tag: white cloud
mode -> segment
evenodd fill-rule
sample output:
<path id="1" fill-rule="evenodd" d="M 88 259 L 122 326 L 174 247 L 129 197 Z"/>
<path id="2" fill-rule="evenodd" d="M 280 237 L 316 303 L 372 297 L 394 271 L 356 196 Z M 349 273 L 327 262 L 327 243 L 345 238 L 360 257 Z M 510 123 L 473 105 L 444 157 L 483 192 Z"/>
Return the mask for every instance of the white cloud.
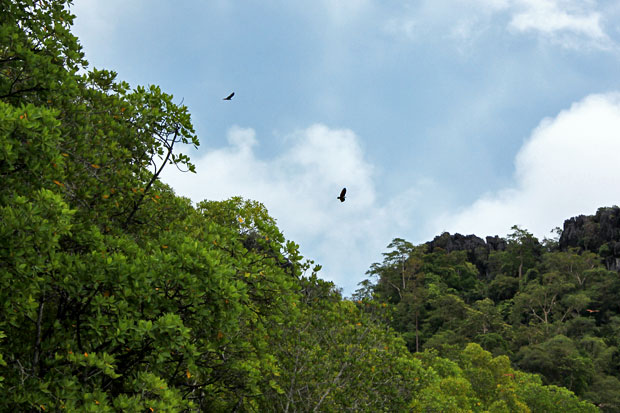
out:
<path id="1" fill-rule="evenodd" d="M 460 42 L 477 39 L 488 28 L 496 24 L 506 25 L 507 29 L 516 34 L 525 33 L 533 33 L 545 39 L 567 48 L 577 48 L 592 47 L 602 49 L 612 49 L 614 45 L 613 41 L 607 34 L 603 24 L 605 17 L 602 6 L 593 0 L 438 0 L 420 2 L 416 7 L 404 7 L 398 16 L 387 20 L 385 30 L 390 34 L 412 40 L 416 40 L 423 34 L 433 28 L 439 28 L 442 33 L 450 33 L 452 39 Z"/>
<path id="2" fill-rule="evenodd" d="M 606 48 L 610 46 L 610 39 L 605 33 L 601 23 L 601 14 L 593 9 L 595 5 L 590 2 L 567 0 L 517 0 L 515 4 L 515 11 L 509 25 L 511 29 L 521 32 L 537 32 L 558 42 L 567 47 L 577 47 L 585 42 L 600 47 Z"/>
<path id="3" fill-rule="evenodd" d="M 581 214 L 593 214 L 598 207 L 620 204 L 620 187 L 618 180 L 620 173 L 620 94 L 591 95 L 558 114 L 555 118 L 543 120 L 522 147 L 515 159 L 515 186 L 483 196 L 467 208 L 453 215 L 444 215 L 435 220 L 435 233 L 446 231 L 480 235 L 507 235 L 512 225 L 517 224 L 530 231 L 540 238 L 548 236 L 551 229 L 562 225 L 564 219 Z"/>
<path id="4" fill-rule="evenodd" d="M 229 146 L 212 150 L 194 160 L 198 174 L 179 173 L 173 169 L 165 170 L 163 180 L 171 185 L 178 194 L 189 197 L 196 202 L 204 199 L 221 200 L 238 195 L 263 202 L 287 238 L 299 243 L 303 254 L 323 265 L 322 277 L 333 280 L 348 293 L 353 292 L 372 262 L 380 260 L 380 254 L 392 238 L 396 236 L 415 200 L 421 198 L 419 191 L 410 189 L 394 199 L 381 203 L 377 200 L 373 167 L 365 159 L 359 138 L 352 131 L 345 129 L 331 129 L 319 123 L 285 137 L 283 151 L 270 159 L 261 159 L 253 149 L 259 144 L 254 130 L 234 127 L 229 130 L 228 137 Z M 346 203 L 341 203 L 336 199 L 342 187 L 347 187 Z"/>

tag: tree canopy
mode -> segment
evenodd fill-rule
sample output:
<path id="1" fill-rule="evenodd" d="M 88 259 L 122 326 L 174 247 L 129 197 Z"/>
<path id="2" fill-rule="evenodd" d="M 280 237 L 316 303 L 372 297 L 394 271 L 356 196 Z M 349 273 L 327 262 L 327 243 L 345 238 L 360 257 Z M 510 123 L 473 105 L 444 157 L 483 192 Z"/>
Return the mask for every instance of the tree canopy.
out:
<path id="1" fill-rule="evenodd" d="M 586 249 L 572 248 L 560 250 L 558 242 L 546 242 L 544 246 L 528 231 L 515 226 L 504 244 L 505 248 L 497 250 L 487 244 L 487 254 L 471 254 L 472 249 L 481 247 L 476 243 L 456 245 L 463 236 L 444 234 L 431 243 L 416 246 L 396 238 L 389 246 L 383 262 L 373 264 L 368 273 L 372 278 L 363 283 L 358 295 L 378 303 L 385 303 L 394 315 L 386 322 L 402 335 L 411 351 L 416 352 L 433 350 L 452 360 L 459 360 L 469 343 L 476 343 L 496 357 L 508 356 L 512 367 L 540 375 L 541 383 L 568 389 L 590 401 L 605 411 L 620 412 L 620 374 L 617 325 L 620 314 L 616 295 L 620 288 L 620 278 L 617 271 L 608 267 L 606 257 Z M 436 245 L 451 245 L 449 251 Z M 419 280 L 406 284 L 402 280 Z M 478 267 L 487 269 L 482 273 Z"/>

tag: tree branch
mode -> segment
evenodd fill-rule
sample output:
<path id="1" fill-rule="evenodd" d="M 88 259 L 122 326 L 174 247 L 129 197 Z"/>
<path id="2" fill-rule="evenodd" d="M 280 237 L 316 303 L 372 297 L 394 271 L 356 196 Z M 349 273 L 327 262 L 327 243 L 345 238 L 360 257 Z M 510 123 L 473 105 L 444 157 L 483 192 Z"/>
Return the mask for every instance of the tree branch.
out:
<path id="1" fill-rule="evenodd" d="M 151 179 L 148 183 L 143 192 L 138 200 L 134 205 L 134 207 L 123 225 L 123 228 L 127 228 L 142 203 L 148 192 L 150 188 L 158 178 L 161 172 L 167 163 L 172 153 L 173 148 L 179 133 L 178 125 L 175 130 L 171 145 L 165 145 L 168 149 L 166 156 L 163 162 L 160 166 L 158 170 L 156 170 Z"/>
<path id="2" fill-rule="evenodd" d="M 33 358 L 33 372 L 34 370 L 36 373 L 38 362 L 39 364 L 41 341 L 41 326 L 43 314 L 43 310 L 45 301 L 45 294 L 42 295 L 39 305 L 38 315 L 36 323 L 36 339 Z"/>

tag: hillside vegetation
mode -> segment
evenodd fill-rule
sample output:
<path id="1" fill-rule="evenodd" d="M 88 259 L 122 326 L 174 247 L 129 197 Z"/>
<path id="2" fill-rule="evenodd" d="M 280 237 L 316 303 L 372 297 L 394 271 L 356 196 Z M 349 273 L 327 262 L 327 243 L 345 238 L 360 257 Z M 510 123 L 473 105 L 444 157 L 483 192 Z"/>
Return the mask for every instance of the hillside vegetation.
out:
<path id="1" fill-rule="evenodd" d="M 431 250 L 396 240 L 383 263 L 372 266 L 378 282 L 366 282 L 354 300 L 343 299 L 335 286 L 317 277 L 320 267 L 300 256 L 296 243 L 285 239 L 261 203 L 237 198 L 193 204 L 157 179 L 163 168 L 195 169 L 188 158 L 174 150 L 181 144 L 199 145 L 187 109 L 155 85 L 131 88 L 111 71 L 89 69 L 71 27 L 67 1 L 0 0 L 0 395 L 0 411 L 171 412 L 361 411 L 374 412 L 586 412 L 598 409 L 572 392 L 612 409 L 617 407 L 617 373 L 618 305 L 612 301 L 618 287 L 617 274 L 602 267 L 595 253 L 546 250 L 525 232 L 516 232 L 504 250 L 488 255 L 484 274 L 464 251 Z"/>
<path id="2" fill-rule="evenodd" d="M 455 358 L 467 343 L 477 343 L 495 356 L 507 355 L 515 367 L 541 376 L 544 383 L 565 387 L 607 411 L 620 411 L 620 319 L 618 263 L 620 259 L 620 207 L 600 208 L 594 217 L 581 216 L 566 221 L 558 239 L 540 242 L 529 232 L 515 226 L 506 240 L 496 237 L 488 237 L 486 242 L 475 236 L 452 235 L 445 233 L 426 244 L 415 246 L 402 239 L 395 239 L 390 245 L 383 262 L 374 264 L 369 272 L 371 279 L 364 282 L 357 294 L 358 299 L 384 303 L 391 309 L 391 317 L 385 321 L 403 336 L 411 352 L 434 348 L 442 357 Z"/>

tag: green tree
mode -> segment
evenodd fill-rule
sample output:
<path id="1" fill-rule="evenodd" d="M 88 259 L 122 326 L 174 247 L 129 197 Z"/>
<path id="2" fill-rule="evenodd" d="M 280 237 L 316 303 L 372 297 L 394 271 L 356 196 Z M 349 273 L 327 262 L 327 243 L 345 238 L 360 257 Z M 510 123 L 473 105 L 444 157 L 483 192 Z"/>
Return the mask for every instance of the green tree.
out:
<path id="1" fill-rule="evenodd" d="M 620 380 L 616 377 L 608 375 L 596 375 L 591 384 L 588 391 L 584 393 L 583 397 L 596 405 L 602 412 L 617 412 L 620 408 Z"/>
<path id="2" fill-rule="evenodd" d="M 536 237 L 526 230 L 520 228 L 516 225 L 510 228 L 514 231 L 507 236 L 508 242 L 506 252 L 506 256 L 507 260 L 504 265 L 506 269 L 509 273 L 513 273 L 518 276 L 519 284 L 521 288 L 528 280 L 524 280 L 524 274 L 530 269 L 535 267 L 542 252 L 542 248 Z"/>
<path id="3" fill-rule="evenodd" d="M 488 293 L 490 298 L 497 302 L 511 299 L 518 292 L 519 286 L 519 282 L 518 278 L 512 276 L 508 276 L 503 274 L 498 274 L 488 285 Z"/>
<path id="4" fill-rule="evenodd" d="M 488 406 L 489 411 L 495 411 L 526 412 L 529 410 L 526 404 L 519 400 L 516 391 L 516 386 L 514 382 L 514 372 L 511 368 L 509 359 L 505 356 L 500 356 L 493 358 L 489 352 L 485 351 L 477 344 L 468 344 L 460 356 L 459 364 L 463 370 L 465 376 L 472 383 L 472 387 L 478 398 L 482 401 L 483 405 Z"/>
<path id="5" fill-rule="evenodd" d="M 535 281 L 528 283 L 524 290 L 515 296 L 514 301 L 513 313 L 515 321 L 520 322 L 522 315 L 526 314 L 527 320 L 542 323 L 546 331 L 548 332 L 553 319 L 554 314 L 561 322 L 572 309 L 582 309 L 587 303 L 587 297 L 583 297 L 579 295 L 575 295 L 565 298 L 564 302 L 567 307 L 564 312 L 562 309 L 561 301 L 565 294 L 575 289 L 574 284 L 567 280 L 565 276 L 557 272 L 551 272 L 543 275 L 541 282 Z"/>
<path id="6" fill-rule="evenodd" d="M 552 271 L 557 271 L 571 279 L 580 287 L 585 287 L 585 283 L 592 274 L 590 270 L 601 267 L 600 261 L 600 257 L 593 253 L 588 251 L 583 251 L 580 255 L 578 249 L 574 248 L 566 252 L 555 252 L 545 254 L 543 260 L 545 267 Z"/>
<path id="7" fill-rule="evenodd" d="M 485 412 L 593 412 L 597 411 L 595 406 L 587 402 L 579 400 L 570 390 L 555 386 L 544 386 L 539 376 L 514 370 L 506 356 L 495 357 L 473 342 L 457 353 L 452 361 L 437 356 L 437 352 L 430 350 L 415 354 L 422 361 L 422 365 L 430 373 L 427 377 L 426 385 L 419 391 L 411 405 L 411 409 L 416 412 L 460 412 L 464 411 Z"/>
<path id="8" fill-rule="evenodd" d="M 493 353 L 500 353 L 505 354 L 509 352 L 509 343 L 512 337 L 512 329 L 504 320 L 499 310 L 489 298 L 485 298 L 487 299 L 476 301 L 468 311 L 466 319 L 462 324 L 460 334 L 467 336 L 473 341 L 480 344 L 484 349 Z"/>
<path id="9" fill-rule="evenodd" d="M 7 394 L 0 403 L 1 410 L 66 409 L 70 410 L 111 409 L 135 411 L 227 408 L 254 404 L 257 392 L 278 371 L 264 339 L 266 326 L 277 323 L 296 301 L 297 284 L 281 264 L 288 259 L 296 275 L 304 268 L 294 243 L 285 244 L 273 221 L 259 205 L 235 202 L 220 209 L 247 221 L 247 231 L 262 234 L 261 248 L 246 248 L 248 234 L 208 219 L 208 205 L 197 210 L 158 181 L 160 172 L 168 165 L 194 170 L 188 158 L 175 152 L 177 143 L 198 144 L 186 107 L 173 104 L 173 98 L 154 86 L 129 90 L 128 84 L 116 82 L 114 72 L 87 70 L 77 40 L 68 32 L 72 18 L 63 2 L 2 1 L 0 39 L 0 277 L 2 308 L 0 315 L 0 332 L 11 339 L 0 342 L 0 371 Z"/>
<path id="10" fill-rule="evenodd" d="M 514 379 L 517 383 L 516 392 L 519 398 L 525 402 L 532 412 L 559 412 L 582 413 L 590 412 L 594 413 L 599 411 L 596 406 L 586 401 L 583 401 L 576 397 L 575 394 L 565 388 L 552 385 L 547 386 L 543 386 L 539 375 L 517 372 Z"/>
<path id="11" fill-rule="evenodd" d="M 272 343 L 276 357 L 280 361 L 281 371 L 261 405 L 261 410 L 296 411 L 403 411 L 420 388 L 424 385 L 427 374 L 419 361 L 412 358 L 401 339 L 393 332 L 376 323 L 364 309 L 365 305 L 342 300 L 332 284 L 320 280 L 314 276 L 302 280 L 302 299 L 299 304 L 299 317 L 293 318 L 280 327 L 282 331 Z"/>
<path id="12" fill-rule="evenodd" d="M 521 348 L 515 359 L 516 364 L 521 368 L 527 371 L 542 374 L 548 384 L 553 384 L 565 387 L 579 394 L 583 393 L 594 375 L 593 364 L 589 358 L 582 355 L 573 340 L 565 336 L 557 335 L 542 343 Z"/>
<path id="13" fill-rule="evenodd" d="M 382 264 L 376 263 L 372 264 L 370 269 L 367 274 L 378 279 L 378 286 L 375 291 L 382 293 L 384 297 L 390 301 L 395 303 L 401 300 L 407 289 L 413 275 L 420 266 L 420 262 L 411 256 L 414 250 L 413 244 L 400 238 L 396 238 L 386 247 L 393 250 L 383 254 L 385 259 Z"/>
<path id="14" fill-rule="evenodd" d="M 388 246 L 392 251 L 384 254 L 384 262 L 380 264 L 375 263 L 367 273 L 378 278 L 377 284 L 374 291 L 379 298 L 395 304 L 393 317 L 398 325 L 397 329 L 401 331 L 411 330 L 415 333 L 408 341 L 409 348 L 420 351 L 419 322 L 429 293 L 425 287 L 425 275 L 422 269 L 424 262 L 422 258 L 425 250 L 423 247 L 414 248 L 412 244 L 400 238 L 396 238 Z"/>

